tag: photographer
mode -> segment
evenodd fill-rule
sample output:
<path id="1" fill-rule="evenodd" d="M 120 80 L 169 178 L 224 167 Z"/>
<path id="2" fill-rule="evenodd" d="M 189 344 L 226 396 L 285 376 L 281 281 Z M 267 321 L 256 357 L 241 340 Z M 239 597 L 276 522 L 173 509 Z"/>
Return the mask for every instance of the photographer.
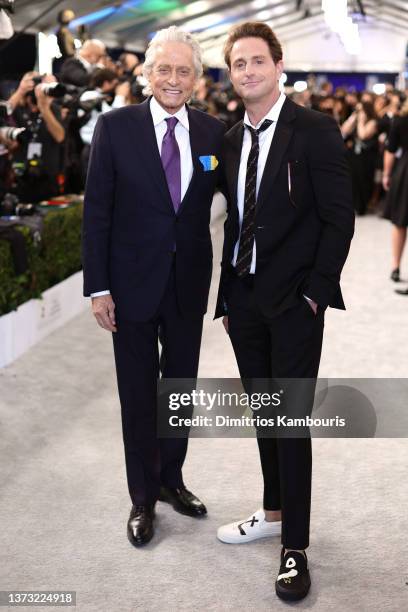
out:
<path id="1" fill-rule="evenodd" d="M 145 83 L 142 75 L 143 65 L 136 54 L 128 52 L 125 52 L 120 55 L 118 60 L 116 63 L 116 73 L 120 82 L 128 81 L 130 85 L 129 103 L 134 104 L 138 104 L 144 101 L 146 98 L 143 93 Z"/>
<path id="2" fill-rule="evenodd" d="M 16 173 L 17 185 L 17 194 L 21 202 L 36 202 L 57 195 L 58 191 L 57 177 L 61 169 L 62 144 L 65 138 L 65 130 L 60 108 L 53 97 L 47 95 L 44 90 L 44 84 L 56 82 L 55 76 L 51 75 L 40 76 L 38 72 L 33 71 L 25 74 L 16 91 L 8 101 L 12 109 L 11 122 L 17 127 L 26 127 L 24 138 L 13 151 L 14 165 L 17 169 Z"/>
<path id="3" fill-rule="evenodd" d="M 118 69 L 118 73 L 119 77 L 126 77 L 130 79 L 133 76 L 137 76 L 135 69 L 140 65 L 140 61 L 137 55 L 133 53 L 127 52 L 123 52 L 119 57 L 117 63 Z"/>
<path id="4" fill-rule="evenodd" d="M 88 112 L 80 108 L 78 111 L 78 117 L 84 117 L 88 113 L 89 119 L 82 126 L 79 131 L 84 146 L 81 153 L 81 161 L 83 180 L 85 180 L 87 169 L 90 147 L 96 123 L 100 114 L 104 113 L 114 108 L 119 108 L 126 105 L 130 91 L 130 85 L 128 81 L 120 83 L 116 74 L 112 71 L 108 69 L 99 69 L 91 77 L 90 89 L 85 91 L 80 97 L 79 101 L 82 106 L 89 104 L 90 108 Z"/>

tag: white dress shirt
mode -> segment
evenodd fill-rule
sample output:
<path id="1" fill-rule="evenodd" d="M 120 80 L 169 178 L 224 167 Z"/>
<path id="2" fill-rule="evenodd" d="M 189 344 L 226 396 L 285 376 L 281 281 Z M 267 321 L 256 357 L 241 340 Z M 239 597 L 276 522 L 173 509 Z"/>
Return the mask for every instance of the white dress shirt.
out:
<path id="1" fill-rule="evenodd" d="M 168 117 L 175 117 L 179 120 L 175 128 L 175 137 L 179 147 L 181 164 L 181 199 L 183 199 L 192 177 L 193 171 L 193 165 L 190 141 L 188 113 L 185 105 L 173 115 L 167 112 L 157 101 L 153 96 L 150 101 L 150 109 L 154 126 L 159 154 L 161 154 L 162 141 L 167 130 L 167 124 L 165 120 Z M 95 293 L 91 293 L 91 297 L 95 297 L 110 294 L 109 289 Z"/>
<path id="2" fill-rule="evenodd" d="M 285 94 L 282 92 L 279 98 L 269 111 L 259 122 L 256 126 L 252 126 L 246 111 L 244 118 L 244 124 L 258 129 L 266 118 L 274 122 L 268 128 L 259 133 L 259 152 L 257 168 L 256 193 L 257 197 L 267 158 L 275 131 L 280 112 L 286 98 Z M 250 131 L 244 128 L 244 133 L 239 170 L 237 188 L 237 202 L 239 217 L 239 226 L 241 234 L 242 223 L 244 208 L 244 202 L 245 188 L 247 164 L 252 142 Z M 255 273 L 256 265 L 256 243 L 254 239 L 253 253 L 250 270 L 250 273 Z M 235 246 L 232 264 L 235 267 L 237 259 L 239 246 L 239 238 Z"/>
<path id="3" fill-rule="evenodd" d="M 100 114 L 108 112 L 115 108 L 126 106 L 126 101 L 124 95 L 115 95 L 112 105 L 108 104 L 105 99 L 101 98 L 101 109 L 100 111 L 95 108 L 91 111 L 88 122 L 81 127 L 79 131 L 83 143 L 90 145 L 91 143 L 95 127 Z M 93 100 L 104 93 L 99 87 L 94 90 L 86 90 L 80 97 L 80 102 L 85 102 L 91 100 Z M 78 109 L 77 113 L 78 117 L 84 116 L 85 111 L 81 109 Z"/>

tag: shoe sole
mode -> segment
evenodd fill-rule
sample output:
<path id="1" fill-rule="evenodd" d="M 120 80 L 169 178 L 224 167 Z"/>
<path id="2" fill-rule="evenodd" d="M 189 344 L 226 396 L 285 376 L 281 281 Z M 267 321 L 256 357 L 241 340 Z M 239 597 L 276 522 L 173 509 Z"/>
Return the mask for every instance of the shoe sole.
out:
<path id="1" fill-rule="evenodd" d="M 229 544 L 244 544 L 261 539 L 280 536 L 281 534 L 280 532 L 276 534 L 266 534 L 251 538 L 237 540 L 232 537 L 228 539 L 228 536 L 224 537 L 220 537 L 217 533 L 217 537 L 221 542 Z"/>
<path id="2" fill-rule="evenodd" d="M 300 595 L 286 591 L 280 591 L 279 588 L 275 582 L 275 588 L 277 596 L 281 599 L 287 601 L 298 601 L 303 599 L 308 595 L 310 588 L 310 583 L 305 593 Z"/>
<path id="3" fill-rule="evenodd" d="M 159 496 L 158 500 L 165 503 L 169 504 L 175 511 L 185 516 L 189 516 L 193 518 L 201 518 L 206 516 L 207 512 L 206 511 L 201 513 L 193 514 L 189 513 L 189 512 L 179 508 L 175 506 L 172 502 L 165 498 Z"/>

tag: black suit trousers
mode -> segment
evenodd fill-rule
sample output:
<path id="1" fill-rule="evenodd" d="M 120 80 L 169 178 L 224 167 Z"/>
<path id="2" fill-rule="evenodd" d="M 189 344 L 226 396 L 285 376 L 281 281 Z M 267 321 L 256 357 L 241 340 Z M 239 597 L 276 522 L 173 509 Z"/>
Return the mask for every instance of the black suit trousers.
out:
<path id="1" fill-rule="evenodd" d="M 313 379 L 317 378 L 322 345 L 324 322 L 324 310 L 319 309 L 316 316 L 304 297 L 300 295 L 298 304 L 273 318 L 263 317 L 256 303 L 251 282 L 246 282 L 232 275 L 227 297 L 229 333 L 242 379 L 247 381 L 253 378 L 304 378 Z M 287 548 L 304 549 L 309 545 L 312 463 L 311 437 L 262 437 L 258 433 L 257 437 L 264 483 L 264 509 L 269 510 L 282 510 L 282 545 Z"/>
<path id="2" fill-rule="evenodd" d="M 160 374 L 166 378 L 197 378 L 203 319 L 202 315 L 188 319 L 181 316 L 178 305 L 174 270 L 176 263 L 173 263 L 166 289 L 156 314 L 148 322 L 133 322 L 117 319 L 117 332 L 113 333 L 113 340 L 119 396 L 121 405 L 122 425 L 128 487 L 133 504 L 143 504 L 154 503 L 158 498 L 161 485 L 174 488 L 183 486 L 182 468 L 187 450 L 188 439 L 158 439 L 156 434 L 157 428 L 157 380 Z M 159 353 L 159 337 L 162 348 L 161 359 Z"/>

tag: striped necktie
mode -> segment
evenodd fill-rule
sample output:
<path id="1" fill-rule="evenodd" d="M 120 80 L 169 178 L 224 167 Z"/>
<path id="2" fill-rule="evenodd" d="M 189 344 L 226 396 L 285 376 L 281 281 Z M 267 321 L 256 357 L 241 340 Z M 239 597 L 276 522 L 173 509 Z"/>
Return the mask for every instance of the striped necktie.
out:
<path id="1" fill-rule="evenodd" d="M 245 184 L 244 207 L 237 259 L 235 269 L 238 276 L 243 277 L 249 274 L 251 265 L 254 241 L 254 230 L 256 203 L 257 168 L 259 153 L 259 133 L 267 129 L 273 122 L 273 121 L 266 118 L 258 129 L 252 127 L 245 124 L 245 126 L 251 133 L 252 143 L 248 158 Z"/>

